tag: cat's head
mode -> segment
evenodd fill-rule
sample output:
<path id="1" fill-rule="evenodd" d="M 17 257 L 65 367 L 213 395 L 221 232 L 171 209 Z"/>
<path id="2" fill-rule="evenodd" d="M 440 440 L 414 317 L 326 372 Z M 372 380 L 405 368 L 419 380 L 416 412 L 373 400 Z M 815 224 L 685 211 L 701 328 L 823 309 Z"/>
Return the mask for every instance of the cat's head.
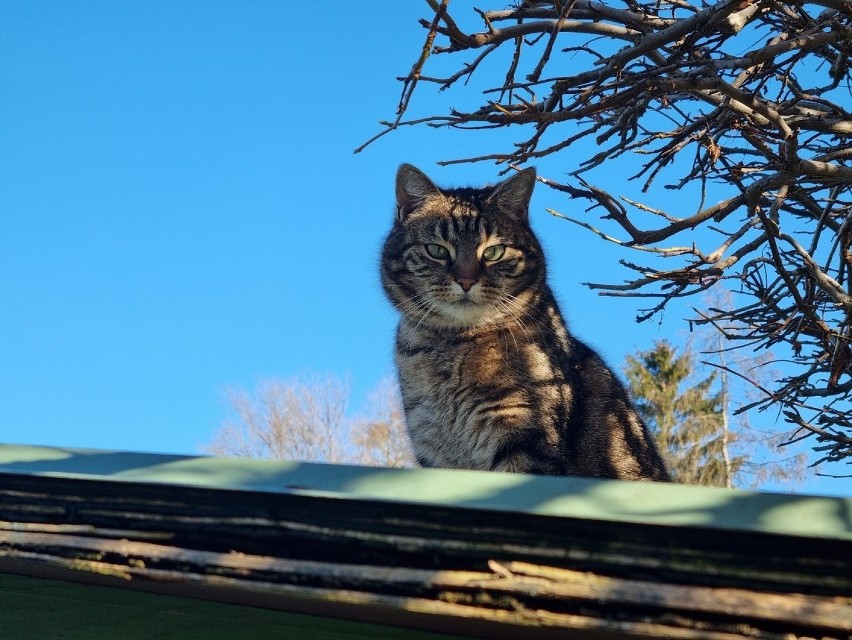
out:
<path id="1" fill-rule="evenodd" d="M 536 178 L 535 169 L 526 169 L 496 185 L 482 188 L 440 189 L 418 168 L 405 164 L 400 167 L 396 181 L 397 215 L 392 229 L 384 245 L 381 268 L 383 286 L 392 303 L 413 322 L 426 326 L 461 329 L 484 325 L 497 325 L 516 321 L 522 317 L 531 296 L 541 289 L 545 279 L 542 249 L 529 225 L 528 208 Z"/>

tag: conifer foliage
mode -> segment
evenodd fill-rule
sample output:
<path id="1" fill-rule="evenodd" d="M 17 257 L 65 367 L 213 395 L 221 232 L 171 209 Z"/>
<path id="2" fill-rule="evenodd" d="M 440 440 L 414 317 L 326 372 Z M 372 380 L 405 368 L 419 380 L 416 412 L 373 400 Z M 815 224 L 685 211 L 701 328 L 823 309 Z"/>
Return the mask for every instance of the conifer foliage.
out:
<path id="1" fill-rule="evenodd" d="M 771 482 L 775 488 L 792 485 L 805 478 L 808 458 L 805 453 L 788 450 L 785 446 L 792 436 L 773 428 L 753 425 L 742 409 L 750 404 L 750 386 L 737 384 L 727 373 L 727 368 L 713 362 L 720 355 L 711 351 L 694 353 L 690 341 L 680 350 L 663 340 L 655 342 L 652 348 L 625 357 L 625 374 L 640 414 L 654 433 L 659 448 L 675 481 L 688 484 L 755 489 Z M 756 373 L 763 359 L 737 360 L 736 366 L 753 372 L 755 377 L 764 377 L 774 372 Z M 762 413 L 754 419 L 766 421 Z"/>
<path id="2" fill-rule="evenodd" d="M 730 459 L 731 434 L 726 432 L 723 410 L 723 391 L 718 388 L 715 371 L 701 380 L 695 380 L 693 354 L 688 350 L 680 353 L 666 341 L 659 341 L 649 350 L 627 357 L 627 377 L 640 414 L 655 433 L 661 451 L 676 482 L 717 486 L 731 486 L 733 477 L 742 466 L 743 458 Z"/>

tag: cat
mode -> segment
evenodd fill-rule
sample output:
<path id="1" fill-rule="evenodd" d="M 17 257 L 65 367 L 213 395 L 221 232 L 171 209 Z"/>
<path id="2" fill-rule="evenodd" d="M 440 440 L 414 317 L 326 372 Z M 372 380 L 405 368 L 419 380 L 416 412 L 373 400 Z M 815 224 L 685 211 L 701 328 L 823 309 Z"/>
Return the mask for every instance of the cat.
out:
<path id="1" fill-rule="evenodd" d="M 384 291 L 401 316 L 396 336 L 395 357 L 408 433 L 416 459 L 422 467 L 458 468 L 602 478 L 667 481 L 669 474 L 651 436 L 619 379 L 594 350 L 570 334 L 546 279 L 545 256 L 529 222 L 529 204 L 537 176 L 534 168 L 525 169 L 493 187 L 440 189 L 418 168 L 404 163 L 396 176 L 397 215 L 382 250 L 380 271 Z"/>

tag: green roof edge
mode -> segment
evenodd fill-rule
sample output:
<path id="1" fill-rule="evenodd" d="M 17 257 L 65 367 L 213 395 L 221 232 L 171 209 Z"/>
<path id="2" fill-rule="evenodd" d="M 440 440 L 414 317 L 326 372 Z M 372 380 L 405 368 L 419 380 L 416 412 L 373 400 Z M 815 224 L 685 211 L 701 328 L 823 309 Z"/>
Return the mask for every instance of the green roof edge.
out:
<path id="1" fill-rule="evenodd" d="M 354 500 L 385 501 L 507 511 L 548 516 L 634 523 L 757 532 L 804 537 L 852 540 L 852 499 L 831 497 L 744 491 L 663 483 L 631 482 L 440 469 L 399 469 L 217 457 L 209 457 L 8 444 L 0 446 L 0 474 L 20 474 L 110 481 L 184 485 L 223 490 L 265 492 Z"/>

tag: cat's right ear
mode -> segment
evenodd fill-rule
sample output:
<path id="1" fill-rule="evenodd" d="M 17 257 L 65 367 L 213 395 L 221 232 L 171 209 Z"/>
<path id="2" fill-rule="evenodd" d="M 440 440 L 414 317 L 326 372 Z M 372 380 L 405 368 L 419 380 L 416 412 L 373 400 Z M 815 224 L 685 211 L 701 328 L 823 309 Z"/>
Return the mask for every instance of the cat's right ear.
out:
<path id="1" fill-rule="evenodd" d="M 441 195 L 440 189 L 421 171 L 412 165 L 404 164 L 399 167 L 396 180 L 397 220 L 403 220 L 418 208 L 428 199 L 437 195 Z"/>

